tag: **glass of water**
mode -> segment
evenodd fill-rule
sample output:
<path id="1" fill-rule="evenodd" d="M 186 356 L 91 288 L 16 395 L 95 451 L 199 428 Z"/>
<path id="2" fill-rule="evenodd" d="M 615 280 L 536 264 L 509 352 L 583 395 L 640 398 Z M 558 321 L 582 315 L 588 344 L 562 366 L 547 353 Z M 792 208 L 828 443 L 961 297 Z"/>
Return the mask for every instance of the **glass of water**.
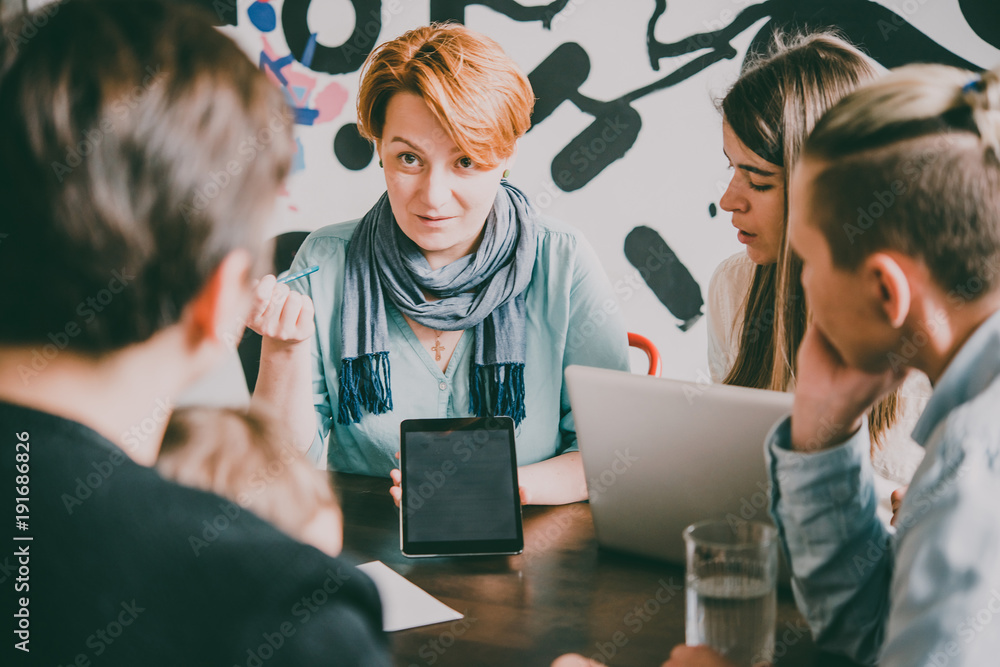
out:
<path id="1" fill-rule="evenodd" d="M 711 520 L 692 524 L 683 533 L 686 546 L 686 645 L 703 645 L 711 647 L 740 667 L 754 667 L 773 663 L 776 610 L 777 549 L 777 531 L 773 526 L 758 522 Z"/>

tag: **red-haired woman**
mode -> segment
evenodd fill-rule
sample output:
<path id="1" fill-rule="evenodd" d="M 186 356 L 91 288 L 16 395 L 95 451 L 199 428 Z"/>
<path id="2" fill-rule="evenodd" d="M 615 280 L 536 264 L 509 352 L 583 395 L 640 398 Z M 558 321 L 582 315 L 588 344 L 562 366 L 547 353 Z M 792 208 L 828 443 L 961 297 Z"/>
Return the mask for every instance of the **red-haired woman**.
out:
<path id="1" fill-rule="evenodd" d="M 337 470 L 398 478 L 396 457 L 401 419 L 505 415 L 515 421 L 522 502 L 553 504 L 577 501 L 588 496 L 571 411 L 563 383 L 563 369 L 571 363 L 627 370 L 627 339 L 608 280 L 586 241 L 572 228 L 541 215 L 506 178 L 516 156 L 518 138 L 528 130 L 534 98 L 528 79 L 494 41 L 455 23 L 417 28 L 375 49 L 364 66 L 358 100 L 360 132 L 374 142 L 388 190 L 361 220 L 328 226 L 309 235 L 297 256 L 291 271 L 319 264 L 321 269 L 289 290 L 268 279 L 260 284 L 260 315 L 252 325 L 265 335 L 255 400 L 277 404 L 297 442 L 317 461 Z"/>

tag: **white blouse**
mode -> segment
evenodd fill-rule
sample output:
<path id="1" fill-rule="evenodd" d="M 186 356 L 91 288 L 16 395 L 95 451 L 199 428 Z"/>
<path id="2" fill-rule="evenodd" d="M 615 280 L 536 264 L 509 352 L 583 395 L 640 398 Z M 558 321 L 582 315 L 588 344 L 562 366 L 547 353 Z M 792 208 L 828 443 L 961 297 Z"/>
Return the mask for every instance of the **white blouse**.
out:
<path id="1" fill-rule="evenodd" d="M 755 265 L 743 251 L 724 260 L 714 272 L 709 283 L 707 316 L 709 369 L 713 382 L 721 382 L 729 372 L 736 360 L 745 312 L 746 293 L 752 280 Z M 930 382 L 924 374 L 914 369 L 901 387 L 899 420 L 884 434 L 882 447 L 872 447 L 872 462 L 875 473 L 876 490 L 879 500 L 879 516 L 887 522 L 891 515 L 890 494 L 897 488 L 908 484 L 923 457 L 924 449 L 913 441 L 910 435 L 932 392 Z"/>

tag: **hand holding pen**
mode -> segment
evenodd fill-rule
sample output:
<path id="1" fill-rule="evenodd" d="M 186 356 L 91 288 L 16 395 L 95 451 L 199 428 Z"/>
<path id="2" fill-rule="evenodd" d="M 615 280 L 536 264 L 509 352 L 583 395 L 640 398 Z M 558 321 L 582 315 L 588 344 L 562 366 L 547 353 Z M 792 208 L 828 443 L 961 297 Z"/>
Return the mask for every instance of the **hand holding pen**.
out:
<path id="1" fill-rule="evenodd" d="M 317 264 L 302 271 L 279 278 L 277 281 L 280 284 L 285 284 L 309 275 L 318 271 L 320 267 Z"/>
<path id="2" fill-rule="evenodd" d="M 314 314 L 313 303 L 309 297 L 290 289 L 287 283 L 307 276 L 319 270 L 319 266 L 312 266 L 302 271 L 278 279 L 272 275 L 268 275 L 261 279 L 254 290 L 254 299 L 246 325 L 262 336 L 276 342 L 292 345 L 308 340 L 314 333 Z"/>

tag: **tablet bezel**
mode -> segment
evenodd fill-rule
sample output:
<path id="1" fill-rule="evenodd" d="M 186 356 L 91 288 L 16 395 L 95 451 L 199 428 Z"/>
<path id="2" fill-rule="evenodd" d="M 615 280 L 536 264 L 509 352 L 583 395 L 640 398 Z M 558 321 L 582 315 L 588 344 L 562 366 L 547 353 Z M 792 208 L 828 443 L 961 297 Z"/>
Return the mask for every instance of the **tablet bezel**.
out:
<path id="1" fill-rule="evenodd" d="M 510 508 L 515 514 L 516 537 L 507 539 L 431 541 L 416 542 L 408 540 L 408 521 L 406 509 L 406 493 L 402 495 L 399 511 L 400 519 L 400 548 L 404 556 L 411 557 L 497 555 L 515 555 L 523 552 L 523 526 L 517 472 L 517 460 L 513 419 L 504 417 L 481 417 L 403 420 L 400 425 L 400 466 L 403 489 L 406 485 L 407 455 L 407 434 L 417 433 L 485 430 L 506 432 L 510 452 L 511 467 L 509 473 L 513 491 L 514 507 Z"/>

